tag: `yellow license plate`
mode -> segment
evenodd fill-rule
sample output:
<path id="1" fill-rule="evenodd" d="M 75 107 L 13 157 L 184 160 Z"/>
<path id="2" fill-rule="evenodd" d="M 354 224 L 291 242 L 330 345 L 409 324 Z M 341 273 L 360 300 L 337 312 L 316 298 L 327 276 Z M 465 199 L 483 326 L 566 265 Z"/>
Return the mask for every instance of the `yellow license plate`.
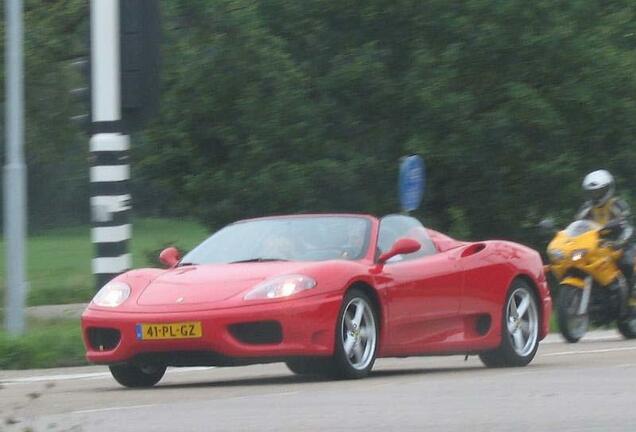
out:
<path id="1" fill-rule="evenodd" d="M 136 335 L 138 340 L 155 340 L 178 339 L 185 339 L 198 338 L 202 337 L 202 327 L 201 322 L 180 322 L 176 323 L 170 323 L 136 324 Z"/>

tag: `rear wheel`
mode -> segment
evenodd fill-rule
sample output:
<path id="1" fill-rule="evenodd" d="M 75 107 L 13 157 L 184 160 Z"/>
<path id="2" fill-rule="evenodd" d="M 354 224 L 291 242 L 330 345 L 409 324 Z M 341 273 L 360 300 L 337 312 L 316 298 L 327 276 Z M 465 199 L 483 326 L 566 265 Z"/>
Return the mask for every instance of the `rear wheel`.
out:
<path id="1" fill-rule="evenodd" d="M 158 383 L 166 372 L 166 366 L 139 366 L 131 364 L 124 364 L 122 365 L 114 365 L 109 367 L 112 375 L 117 382 L 126 387 L 136 388 L 145 387 L 151 387 Z"/>
<path id="2" fill-rule="evenodd" d="M 510 287 L 502 315 L 502 337 L 501 344 L 497 349 L 479 354 L 480 358 L 487 367 L 514 367 L 527 365 L 534 357 L 538 348 L 539 320 L 539 311 L 537 299 L 533 291 L 527 283 L 521 280 L 516 280 Z"/>
<path id="3" fill-rule="evenodd" d="M 589 313 L 578 314 L 583 295 L 583 289 L 569 285 L 561 285 L 559 288 L 559 293 L 557 301 L 557 319 L 561 333 L 568 343 L 576 343 L 584 336 L 588 329 L 589 325 Z"/>

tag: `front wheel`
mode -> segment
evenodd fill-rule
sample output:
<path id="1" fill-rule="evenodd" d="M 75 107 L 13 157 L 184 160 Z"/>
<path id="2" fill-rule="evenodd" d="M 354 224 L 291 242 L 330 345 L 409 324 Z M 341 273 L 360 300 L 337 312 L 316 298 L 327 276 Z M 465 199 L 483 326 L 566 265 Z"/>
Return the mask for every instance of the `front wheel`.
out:
<path id="1" fill-rule="evenodd" d="M 345 295 L 336 326 L 336 343 L 334 355 L 332 360 L 333 366 L 332 372 L 335 377 L 348 379 L 365 377 L 370 372 L 375 361 L 378 343 L 379 326 L 377 314 L 373 304 L 369 298 L 361 289 L 352 289 Z"/>
<path id="2" fill-rule="evenodd" d="M 330 359 L 316 358 L 298 358 L 296 359 L 291 359 L 286 362 L 288 369 L 297 375 L 306 376 L 322 376 L 329 375 L 331 371 Z"/>
<path id="3" fill-rule="evenodd" d="M 628 339 L 632 339 L 636 338 L 636 311 L 632 306 L 630 313 L 627 317 L 623 318 L 619 318 L 617 321 L 617 327 L 622 336 Z"/>
<path id="4" fill-rule="evenodd" d="M 568 343 L 577 343 L 585 334 L 589 326 L 589 314 L 579 314 L 579 309 L 583 296 L 583 289 L 569 285 L 561 285 L 559 288 L 559 293 L 557 301 L 557 316 L 560 332 Z"/>
<path id="5" fill-rule="evenodd" d="M 527 365 L 534 357 L 538 348 L 538 338 L 540 323 L 540 319 L 538 303 L 536 296 L 528 284 L 521 280 L 516 280 L 510 287 L 502 315 L 502 340 L 500 345 L 497 349 L 479 354 L 480 359 L 488 367 L 515 367 Z"/>
<path id="6" fill-rule="evenodd" d="M 112 375 L 117 382 L 126 387 L 136 388 L 151 387 L 158 383 L 166 372 L 166 366 L 139 366 L 131 364 L 124 364 L 122 365 L 114 365 L 109 367 Z"/>

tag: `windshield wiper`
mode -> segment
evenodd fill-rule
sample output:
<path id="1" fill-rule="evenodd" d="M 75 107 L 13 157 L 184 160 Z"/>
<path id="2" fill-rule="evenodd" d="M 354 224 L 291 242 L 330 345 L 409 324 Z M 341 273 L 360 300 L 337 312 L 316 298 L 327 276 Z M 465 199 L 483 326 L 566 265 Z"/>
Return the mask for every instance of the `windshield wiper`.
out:
<path id="1" fill-rule="evenodd" d="M 263 262 L 284 261 L 288 261 L 288 260 L 280 258 L 270 258 L 256 257 L 258 258 L 253 258 L 249 259 L 234 261 L 230 262 L 230 264 L 239 263 Z"/>
<path id="2" fill-rule="evenodd" d="M 177 267 L 191 266 L 196 265 L 195 263 L 191 262 L 182 262 L 178 264 Z"/>

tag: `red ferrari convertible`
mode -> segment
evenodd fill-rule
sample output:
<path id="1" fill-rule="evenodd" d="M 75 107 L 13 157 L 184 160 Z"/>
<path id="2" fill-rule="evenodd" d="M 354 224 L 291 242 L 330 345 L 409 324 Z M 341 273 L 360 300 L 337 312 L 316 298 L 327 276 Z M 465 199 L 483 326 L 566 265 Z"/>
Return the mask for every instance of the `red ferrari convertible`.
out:
<path id="1" fill-rule="evenodd" d="M 222 228 L 182 258 L 174 247 L 164 250 L 159 258 L 169 269 L 137 269 L 118 276 L 99 291 L 82 316 L 83 335 L 89 362 L 109 365 L 114 378 L 125 387 L 153 386 L 162 378 L 167 366 L 236 365 L 284 361 L 294 373 L 327 375 L 344 378 L 359 378 L 369 374 L 376 358 L 448 354 L 477 354 L 488 367 L 523 366 L 531 361 L 547 332 L 552 304 L 539 254 L 524 246 L 506 241 L 462 242 L 426 228 L 415 218 L 392 214 L 379 219 L 369 215 L 327 214 L 278 216 L 240 221 Z"/>

